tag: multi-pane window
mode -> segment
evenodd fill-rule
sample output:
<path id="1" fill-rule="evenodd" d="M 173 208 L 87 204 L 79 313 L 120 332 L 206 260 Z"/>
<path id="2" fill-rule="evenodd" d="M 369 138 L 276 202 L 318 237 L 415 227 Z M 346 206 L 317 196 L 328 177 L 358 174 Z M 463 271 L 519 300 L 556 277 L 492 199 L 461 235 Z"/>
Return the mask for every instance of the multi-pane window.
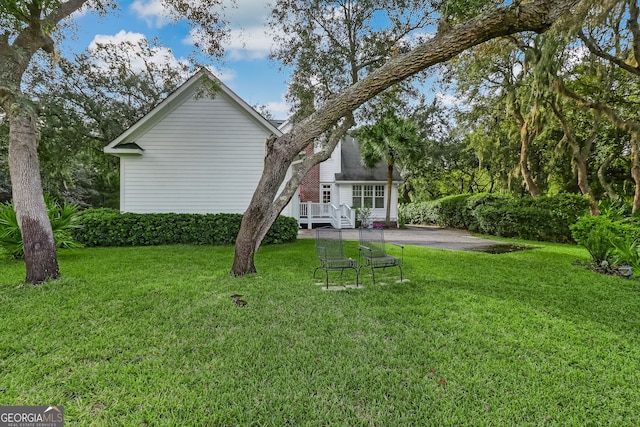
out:
<path id="1" fill-rule="evenodd" d="M 326 184 L 322 184 L 321 189 L 321 201 L 326 204 L 331 202 L 331 185 Z"/>
<path id="2" fill-rule="evenodd" d="M 364 207 L 369 208 L 384 208 L 384 193 L 385 195 L 384 185 L 354 185 L 352 196 L 353 208 L 360 208 Z"/>

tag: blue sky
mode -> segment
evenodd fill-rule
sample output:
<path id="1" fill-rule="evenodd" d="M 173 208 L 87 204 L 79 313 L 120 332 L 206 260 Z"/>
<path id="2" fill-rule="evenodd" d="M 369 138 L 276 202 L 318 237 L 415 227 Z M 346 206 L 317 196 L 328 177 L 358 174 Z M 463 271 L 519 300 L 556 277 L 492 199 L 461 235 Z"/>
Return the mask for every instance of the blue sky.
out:
<path id="1" fill-rule="evenodd" d="M 231 39 L 225 46 L 225 56 L 222 62 L 213 63 L 212 70 L 219 78 L 249 104 L 266 106 L 275 118 L 287 118 L 289 108 L 283 100 L 287 89 L 288 73 L 279 69 L 279 65 L 267 58 L 272 43 L 266 32 L 266 21 L 268 14 L 267 2 L 263 0 L 236 0 L 237 8 L 226 7 L 224 15 L 230 23 Z M 173 55 L 178 60 L 185 60 L 194 50 L 191 40 L 190 29 L 186 23 L 174 24 L 164 16 L 162 6 L 158 0 L 127 0 L 118 2 L 119 10 L 102 18 L 93 13 L 79 13 L 74 17 L 77 24 L 77 34 L 64 42 L 61 47 L 62 52 L 79 52 L 88 47 L 93 41 L 126 40 L 135 40 L 145 36 L 149 41 L 157 37 L 163 44 L 171 48 Z"/>
<path id="2" fill-rule="evenodd" d="M 266 22 L 269 14 L 268 0 L 235 0 L 236 7 L 231 7 L 231 0 L 222 0 L 227 6 L 223 14 L 230 24 L 231 38 L 225 46 L 225 55 L 221 62 L 213 63 L 210 68 L 221 80 L 249 104 L 253 106 L 265 106 L 274 118 L 283 119 L 289 117 L 289 107 L 284 100 L 290 73 L 280 70 L 279 64 L 269 60 L 268 55 L 273 42 L 268 34 Z M 92 42 L 103 42 L 127 40 L 135 41 L 143 37 L 149 40 L 158 38 L 163 45 L 171 48 L 171 60 L 187 60 L 190 54 L 195 52 L 189 25 L 185 22 L 174 24 L 164 13 L 160 0 L 118 0 L 119 9 L 102 18 L 91 12 L 76 13 L 77 35 L 70 37 L 60 46 L 63 53 L 71 51 L 80 52 L 89 47 Z M 443 105 L 450 106 L 458 101 L 451 95 L 443 92 L 434 83 L 436 79 L 429 79 L 424 90 L 429 100 L 436 96 Z"/>

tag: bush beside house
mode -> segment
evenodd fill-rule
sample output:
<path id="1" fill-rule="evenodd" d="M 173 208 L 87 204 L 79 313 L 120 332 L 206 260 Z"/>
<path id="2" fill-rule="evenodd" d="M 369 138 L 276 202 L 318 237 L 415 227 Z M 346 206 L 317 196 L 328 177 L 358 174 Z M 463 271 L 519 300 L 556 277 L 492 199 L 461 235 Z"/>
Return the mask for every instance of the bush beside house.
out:
<path id="1" fill-rule="evenodd" d="M 175 214 L 171 213 L 159 214 L 145 214 L 123 213 L 109 209 L 89 209 L 79 214 L 79 223 L 81 227 L 73 230 L 73 238 L 87 246 L 144 246 L 178 244 L 205 245 L 234 245 L 242 220 L 242 214 Z M 294 218 L 281 216 L 276 220 L 263 241 L 264 244 L 283 243 L 297 240 L 298 224 Z"/>

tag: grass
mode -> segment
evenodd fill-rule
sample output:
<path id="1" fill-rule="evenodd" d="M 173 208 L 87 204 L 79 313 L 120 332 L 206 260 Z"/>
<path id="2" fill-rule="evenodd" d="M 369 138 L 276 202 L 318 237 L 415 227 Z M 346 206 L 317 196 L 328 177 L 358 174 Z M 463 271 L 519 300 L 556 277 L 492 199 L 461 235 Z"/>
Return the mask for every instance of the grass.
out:
<path id="1" fill-rule="evenodd" d="M 640 421 L 640 282 L 602 276 L 573 264 L 589 258 L 586 251 L 567 245 L 536 244 L 541 248 L 499 255 L 407 247 L 405 254 L 407 284 L 392 283 L 396 271 L 388 270 L 387 285 L 371 285 L 370 276 L 363 272 L 365 289 L 325 293 L 310 277 L 316 264 L 312 240 L 302 240 L 292 244 L 263 247 L 256 258 L 259 275 L 235 279 L 229 276 L 233 248 L 175 246 L 135 248 L 98 248 L 61 252 L 59 257 L 63 279 L 36 287 L 23 285 L 24 264 L 8 259 L 0 260 L 0 400 L 3 405 L 63 405 L 68 426 L 386 425 L 638 425 Z M 237 308 L 229 296 L 239 292 L 249 305 Z"/>

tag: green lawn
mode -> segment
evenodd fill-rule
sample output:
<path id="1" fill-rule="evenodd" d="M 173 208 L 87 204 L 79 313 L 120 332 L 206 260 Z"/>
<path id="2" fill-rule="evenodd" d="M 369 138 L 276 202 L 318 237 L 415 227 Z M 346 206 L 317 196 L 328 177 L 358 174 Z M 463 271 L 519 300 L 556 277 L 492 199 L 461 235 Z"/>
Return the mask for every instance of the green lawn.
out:
<path id="1" fill-rule="evenodd" d="M 68 426 L 345 425 L 397 426 L 402 425 L 563 425 L 640 425 L 640 281 L 601 276 L 573 264 L 577 260 L 587 260 L 587 252 L 572 246 L 540 244 L 540 249 L 498 255 L 408 247 L 405 253 L 407 283 L 392 283 L 393 270 L 387 272 L 389 286 L 371 285 L 371 277 L 364 274 L 365 289 L 325 292 L 310 278 L 316 263 L 312 240 L 304 240 L 291 244 L 263 247 L 255 260 L 261 274 L 240 279 L 228 276 L 234 250 L 229 247 L 191 247 L 187 246 L 83 249 L 59 254 L 63 279 L 37 287 L 23 285 L 24 264 L 6 259 L 0 260 L 0 405 L 64 405 Z M 249 305 L 237 308 L 229 296 L 239 292 Z M 355 255 L 354 242 L 347 249 Z"/>

